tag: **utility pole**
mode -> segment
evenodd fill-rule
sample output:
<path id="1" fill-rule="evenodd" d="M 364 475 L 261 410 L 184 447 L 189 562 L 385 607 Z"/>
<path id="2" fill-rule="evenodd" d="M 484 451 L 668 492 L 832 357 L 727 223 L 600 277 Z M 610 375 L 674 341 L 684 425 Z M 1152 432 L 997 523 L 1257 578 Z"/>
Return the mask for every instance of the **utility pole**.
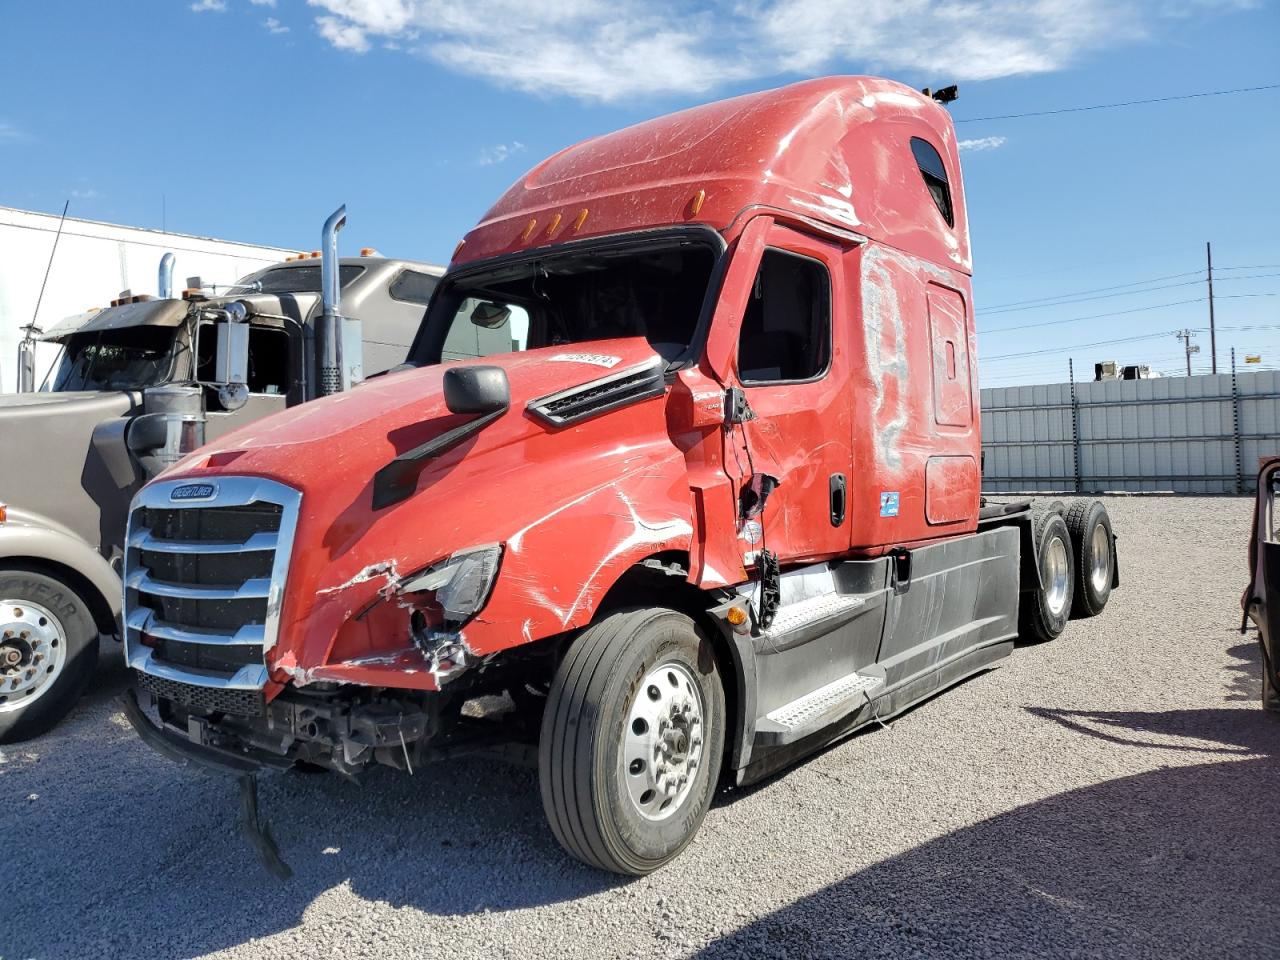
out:
<path id="1" fill-rule="evenodd" d="M 1186 374 L 1189 378 L 1192 374 L 1191 369 L 1191 355 L 1201 352 L 1199 345 L 1193 345 L 1192 340 L 1195 336 L 1195 332 L 1190 329 L 1184 329 L 1176 332 L 1176 337 L 1184 343 L 1186 355 Z"/>
<path id="2" fill-rule="evenodd" d="M 1211 243 L 1206 241 L 1209 323 L 1209 329 L 1211 341 L 1211 373 L 1217 374 L 1216 353 L 1216 332 L 1215 325 L 1212 262 Z"/>

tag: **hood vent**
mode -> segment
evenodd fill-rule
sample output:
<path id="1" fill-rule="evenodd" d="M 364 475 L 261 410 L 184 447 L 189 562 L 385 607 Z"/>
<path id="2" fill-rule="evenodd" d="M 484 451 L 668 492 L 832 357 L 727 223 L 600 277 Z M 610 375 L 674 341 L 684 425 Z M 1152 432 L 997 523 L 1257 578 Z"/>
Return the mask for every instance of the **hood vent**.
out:
<path id="1" fill-rule="evenodd" d="M 542 419 L 555 426 L 570 425 L 627 405 L 662 395 L 666 387 L 663 361 L 656 357 L 652 361 L 534 400 L 529 404 L 528 409 Z"/>

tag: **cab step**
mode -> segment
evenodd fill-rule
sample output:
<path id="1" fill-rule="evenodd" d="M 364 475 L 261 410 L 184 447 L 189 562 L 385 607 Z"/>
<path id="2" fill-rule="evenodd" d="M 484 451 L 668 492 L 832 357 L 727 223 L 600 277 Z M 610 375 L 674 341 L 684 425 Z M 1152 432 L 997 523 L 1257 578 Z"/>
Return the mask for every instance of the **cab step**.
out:
<path id="1" fill-rule="evenodd" d="M 860 595 L 829 594 L 810 598 L 786 605 L 780 608 L 768 630 L 763 632 L 763 636 L 770 638 L 779 638 L 800 628 L 820 624 L 829 629 L 833 620 L 848 618 L 866 604 L 866 598 Z"/>
<path id="2" fill-rule="evenodd" d="M 794 742 L 814 733 L 852 713 L 865 703 L 869 703 L 885 686 L 885 677 L 882 668 L 868 667 L 838 679 L 772 711 L 756 723 L 756 743 L 763 745 L 781 745 Z"/>

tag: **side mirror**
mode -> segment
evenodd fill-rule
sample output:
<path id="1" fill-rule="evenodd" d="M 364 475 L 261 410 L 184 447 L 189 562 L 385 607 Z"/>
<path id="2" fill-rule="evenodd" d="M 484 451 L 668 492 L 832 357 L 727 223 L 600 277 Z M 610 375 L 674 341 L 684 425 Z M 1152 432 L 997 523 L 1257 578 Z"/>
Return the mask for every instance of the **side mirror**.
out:
<path id="1" fill-rule="evenodd" d="M 511 314 L 511 310 L 509 306 L 487 301 L 481 301 L 473 309 L 470 316 L 471 324 L 487 329 L 496 329 L 505 326 L 509 321 Z"/>
<path id="2" fill-rule="evenodd" d="M 248 394 L 249 335 L 251 326 L 246 322 L 247 312 L 244 306 L 237 302 L 231 302 L 225 308 L 225 318 L 215 322 L 215 373 L 212 385 L 217 387 L 219 403 L 228 411 L 239 409 L 247 402 Z"/>
<path id="3" fill-rule="evenodd" d="M 447 408 L 453 413 L 489 414 L 505 410 L 510 406 L 510 385 L 504 369 L 494 366 L 468 366 L 446 369 L 443 379 L 443 392 Z"/>

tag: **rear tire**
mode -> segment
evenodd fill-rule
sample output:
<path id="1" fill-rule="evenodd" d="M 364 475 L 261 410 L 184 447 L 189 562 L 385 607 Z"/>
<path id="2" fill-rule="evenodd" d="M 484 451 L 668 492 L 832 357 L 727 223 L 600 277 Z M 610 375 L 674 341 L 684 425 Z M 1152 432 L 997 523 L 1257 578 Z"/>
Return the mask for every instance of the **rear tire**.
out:
<path id="1" fill-rule="evenodd" d="M 555 675 L 543 714 L 539 747 L 540 789 L 545 812 L 555 838 L 573 857 L 600 869 L 631 876 L 647 875 L 673 859 L 690 843 L 708 810 L 719 774 L 725 734 L 725 699 L 712 646 L 688 616 L 666 608 L 619 611 L 588 627 L 571 646 Z"/>
<path id="2" fill-rule="evenodd" d="M 98 629 L 87 603 L 74 589 L 47 574 L 22 567 L 0 568 L 0 744 L 18 742 L 44 734 L 60 721 L 78 701 L 92 677 L 98 660 Z"/>
<path id="3" fill-rule="evenodd" d="M 1093 617 L 1102 612 L 1110 597 L 1115 566 L 1114 542 L 1111 522 L 1105 507 L 1100 501 L 1087 498 L 1073 500 L 1066 512 L 1065 517 L 1076 558 L 1076 578 L 1072 616 L 1079 618 Z"/>
<path id="4" fill-rule="evenodd" d="M 1022 594 L 1020 605 L 1020 633 L 1024 639 L 1039 642 L 1046 642 L 1057 638 L 1065 628 L 1072 608 L 1075 579 L 1075 562 L 1070 535 L 1063 516 L 1055 510 L 1033 510 L 1031 523 L 1041 584 Z"/>

